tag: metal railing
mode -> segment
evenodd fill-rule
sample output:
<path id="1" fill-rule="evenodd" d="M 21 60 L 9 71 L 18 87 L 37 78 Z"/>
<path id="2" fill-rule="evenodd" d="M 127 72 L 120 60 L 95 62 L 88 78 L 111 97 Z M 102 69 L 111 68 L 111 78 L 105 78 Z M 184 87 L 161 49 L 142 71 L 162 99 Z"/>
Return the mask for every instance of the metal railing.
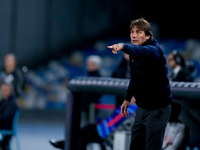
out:
<path id="1" fill-rule="evenodd" d="M 129 79 L 110 78 L 100 77 L 78 77 L 69 81 L 68 86 L 69 90 L 70 90 L 73 92 L 93 92 L 107 94 L 112 94 L 117 95 L 124 96 L 124 95 L 129 83 Z M 170 82 L 171 89 L 173 97 L 176 99 L 183 99 L 199 100 L 200 98 L 200 83 L 190 82 Z"/>
<path id="2" fill-rule="evenodd" d="M 102 77 L 77 77 L 75 78 L 70 80 L 68 84 L 68 89 L 72 92 L 73 96 L 73 100 L 68 100 L 67 104 L 66 115 L 66 123 L 65 144 L 65 150 L 78 150 L 79 141 L 80 121 L 80 116 L 82 93 L 89 92 L 94 93 L 111 94 L 119 96 L 124 96 L 124 95 L 129 83 L 129 79 L 108 78 Z M 200 83 L 188 82 L 171 82 L 170 84 L 173 97 L 178 100 L 184 99 L 185 100 L 200 100 Z"/>

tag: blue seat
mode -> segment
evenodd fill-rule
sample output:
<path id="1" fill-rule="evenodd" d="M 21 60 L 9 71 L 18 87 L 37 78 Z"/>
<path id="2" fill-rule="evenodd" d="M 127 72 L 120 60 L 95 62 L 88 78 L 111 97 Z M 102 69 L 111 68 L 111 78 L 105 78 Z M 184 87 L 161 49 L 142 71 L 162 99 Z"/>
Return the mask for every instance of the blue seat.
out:
<path id="1" fill-rule="evenodd" d="M 18 129 L 17 124 L 20 116 L 20 112 L 18 109 L 15 113 L 13 120 L 12 130 L 1 130 L 0 128 L 0 133 L 2 134 L 2 138 L 3 137 L 7 135 L 11 135 L 15 136 L 16 140 L 16 144 L 17 150 L 20 150 L 20 144 L 18 134 Z"/>

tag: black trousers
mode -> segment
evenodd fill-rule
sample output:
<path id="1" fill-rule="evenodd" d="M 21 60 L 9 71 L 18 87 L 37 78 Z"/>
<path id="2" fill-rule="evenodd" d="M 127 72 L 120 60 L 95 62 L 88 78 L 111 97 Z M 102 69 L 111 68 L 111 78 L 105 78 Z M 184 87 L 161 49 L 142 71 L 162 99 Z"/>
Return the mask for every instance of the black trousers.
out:
<path id="1" fill-rule="evenodd" d="M 130 150 L 161 150 L 162 148 L 163 139 L 166 126 L 170 116 L 171 109 L 170 105 L 159 109 L 155 109 L 151 110 L 143 109 L 139 107 L 138 108 L 136 112 L 136 117 L 133 125 L 131 131 L 131 139 Z"/>

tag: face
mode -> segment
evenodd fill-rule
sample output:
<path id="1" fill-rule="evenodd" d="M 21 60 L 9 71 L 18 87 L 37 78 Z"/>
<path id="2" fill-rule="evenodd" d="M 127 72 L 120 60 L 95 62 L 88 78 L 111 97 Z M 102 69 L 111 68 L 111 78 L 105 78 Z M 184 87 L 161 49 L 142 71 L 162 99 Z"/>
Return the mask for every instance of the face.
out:
<path id="1" fill-rule="evenodd" d="M 15 69 L 16 64 L 15 59 L 12 55 L 7 55 L 4 60 L 4 67 L 6 71 L 7 72 L 9 72 L 7 73 L 14 71 Z"/>
<path id="2" fill-rule="evenodd" d="M 87 71 L 92 72 L 98 70 L 98 66 L 92 61 L 87 61 Z"/>
<path id="3" fill-rule="evenodd" d="M 173 69 L 174 68 L 177 66 L 176 61 L 175 63 L 174 56 L 171 54 L 169 54 L 168 59 L 168 63 L 169 67 Z"/>
<path id="4" fill-rule="evenodd" d="M 8 85 L 4 84 L 1 86 L 1 90 L 2 98 L 7 99 L 11 94 L 11 87 Z"/>
<path id="5" fill-rule="evenodd" d="M 131 30 L 130 35 L 131 43 L 135 45 L 141 45 L 145 42 L 150 38 L 150 35 L 146 36 L 148 35 L 145 35 L 145 32 L 141 30 L 139 30 L 137 26 L 133 26 Z"/>

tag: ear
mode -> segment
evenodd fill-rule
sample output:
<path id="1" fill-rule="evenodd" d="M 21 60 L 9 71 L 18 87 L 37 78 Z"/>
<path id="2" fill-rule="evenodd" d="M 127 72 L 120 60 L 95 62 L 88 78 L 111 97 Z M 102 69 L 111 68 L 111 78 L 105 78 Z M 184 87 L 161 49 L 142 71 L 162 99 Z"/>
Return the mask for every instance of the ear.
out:
<path id="1" fill-rule="evenodd" d="M 147 41 L 150 37 L 150 35 L 147 35 L 145 37 Z"/>

